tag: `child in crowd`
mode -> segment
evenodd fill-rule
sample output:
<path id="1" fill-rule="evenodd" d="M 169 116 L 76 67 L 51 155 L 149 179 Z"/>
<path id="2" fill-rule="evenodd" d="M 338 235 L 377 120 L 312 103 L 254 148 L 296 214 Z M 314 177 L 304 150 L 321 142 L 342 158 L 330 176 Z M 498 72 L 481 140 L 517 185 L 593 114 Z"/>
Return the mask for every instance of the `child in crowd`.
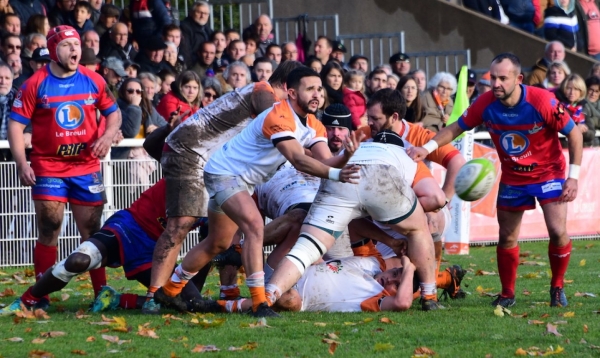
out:
<path id="1" fill-rule="evenodd" d="M 359 70 L 352 69 L 345 73 L 344 77 L 343 96 L 344 96 L 343 101 L 346 106 L 350 109 L 353 126 L 355 129 L 367 126 L 366 111 L 366 98 L 364 94 L 365 88 L 365 73 Z"/>
<path id="2" fill-rule="evenodd" d="M 92 15 L 92 8 L 88 1 L 78 1 L 75 6 L 71 14 L 71 21 L 72 25 L 81 37 L 85 31 L 94 30 L 94 25 L 90 19 Z"/>

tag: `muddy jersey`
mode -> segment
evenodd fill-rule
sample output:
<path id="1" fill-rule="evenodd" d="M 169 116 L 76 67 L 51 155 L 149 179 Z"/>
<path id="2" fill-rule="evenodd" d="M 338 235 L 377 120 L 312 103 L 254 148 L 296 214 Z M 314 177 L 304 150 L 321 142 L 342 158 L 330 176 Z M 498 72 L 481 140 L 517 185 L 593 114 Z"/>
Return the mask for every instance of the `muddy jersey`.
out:
<path id="1" fill-rule="evenodd" d="M 202 157 L 206 162 L 213 152 L 218 150 L 221 146 L 243 130 L 253 118 L 263 110 L 272 106 L 277 100 L 272 87 L 266 82 L 257 82 L 235 90 L 220 97 L 206 107 L 201 109 L 188 118 L 182 123 L 167 137 L 166 142 L 171 149 L 179 153 L 186 152 L 193 152 Z"/>
<path id="2" fill-rule="evenodd" d="M 403 178 L 410 188 L 415 177 L 417 170 L 417 164 L 406 154 L 406 150 L 402 147 L 396 145 L 371 142 L 361 143 L 359 148 L 354 154 L 348 162 L 348 164 L 387 164 L 398 168 L 403 174 Z"/>

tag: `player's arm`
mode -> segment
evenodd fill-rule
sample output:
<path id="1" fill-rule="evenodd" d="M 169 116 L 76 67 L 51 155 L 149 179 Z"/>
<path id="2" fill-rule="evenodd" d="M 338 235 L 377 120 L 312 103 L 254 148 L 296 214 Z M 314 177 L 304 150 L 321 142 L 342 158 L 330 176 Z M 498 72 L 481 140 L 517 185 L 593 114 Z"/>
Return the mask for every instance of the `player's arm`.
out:
<path id="1" fill-rule="evenodd" d="M 361 133 L 359 138 L 353 131 L 348 137 L 344 143 L 345 150 L 344 150 L 342 155 L 333 156 L 330 150 L 325 142 L 318 142 L 310 148 L 310 154 L 306 154 L 311 156 L 315 159 L 331 167 L 338 168 L 342 168 L 345 166 L 356 150 L 360 145 L 361 140 L 364 138 L 364 134 Z M 353 151 L 349 148 L 355 149 Z"/>
<path id="2" fill-rule="evenodd" d="M 439 131 L 430 141 L 421 147 L 412 147 L 407 149 L 407 153 L 413 160 L 418 161 L 422 160 L 433 151 L 439 147 L 447 144 L 464 132 L 465 130 L 461 128 L 457 121 Z"/>
<path id="3" fill-rule="evenodd" d="M 466 162 L 465 158 L 459 154 L 454 156 L 447 162 L 446 169 L 447 170 L 442 189 L 443 193 L 444 192 L 447 199 L 451 200 L 455 193 L 455 189 L 454 185 L 456 177 L 460 169 Z"/>
<path id="4" fill-rule="evenodd" d="M 116 110 L 106 116 L 106 130 L 103 135 L 94 142 L 91 147 L 93 156 L 99 158 L 103 158 L 108 152 L 112 144 L 114 138 L 119 130 L 122 122 L 121 111 L 117 108 Z"/>
<path id="5" fill-rule="evenodd" d="M 403 267 L 401 274 L 401 280 L 396 293 L 394 296 L 388 296 L 383 298 L 380 305 L 381 311 L 403 311 L 407 310 L 411 307 L 413 299 L 413 280 L 416 267 L 410 261 L 407 256 L 403 256 L 401 260 Z"/>
<path id="6" fill-rule="evenodd" d="M 8 125 L 8 140 L 13 158 L 16 163 L 19 176 L 21 183 L 26 186 L 31 186 L 35 184 L 36 180 L 34 172 L 27 162 L 25 151 L 25 141 L 23 132 L 26 127 L 26 125 L 15 120 L 10 119 Z"/>
<path id="7" fill-rule="evenodd" d="M 305 154 L 304 149 L 296 139 L 292 138 L 284 140 L 278 141 L 275 145 L 281 154 L 298 170 L 305 173 L 322 178 L 336 180 L 344 182 L 357 183 L 359 176 L 359 167 L 351 165 L 341 169 L 333 168 Z"/>
<path id="8" fill-rule="evenodd" d="M 577 196 L 579 172 L 582 159 L 583 147 L 583 137 L 581 132 L 577 126 L 574 126 L 566 136 L 568 141 L 569 159 L 570 164 L 568 177 L 563 186 L 563 191 L 560 199 L 564 202 L 569 202 L 574 200 Z"/>
<path id="9" fill-rule="evenodd" d="M 387 234 L 371 221 L 365 218 L 355 219 L 350 222 L 348 226 L 351 242 L 353 244 L 365 239 L 370 239 L 379 242 L 388 246 L 399 256 L 405 255 L 407 247 L 405 240 L 397 240 Z"/>

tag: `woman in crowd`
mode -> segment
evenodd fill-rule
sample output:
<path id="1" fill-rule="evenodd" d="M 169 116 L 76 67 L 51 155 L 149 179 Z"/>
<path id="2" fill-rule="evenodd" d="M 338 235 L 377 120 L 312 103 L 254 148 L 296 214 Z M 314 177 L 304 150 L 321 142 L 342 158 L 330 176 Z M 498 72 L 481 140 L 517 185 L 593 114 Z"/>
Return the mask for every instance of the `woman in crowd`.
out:
<path id="1" fill-rule="evenodd" d="M 33 14 L 28 20 L 25 29 L 24 33 L 27 34 L 35 33 L 39 33 L 46 36 L 50 29 L 49 21 L 47 17 L 41 14 Z"/>
<path id="2" fill-rule="evenodd" d="M 584 142 L 584 146 L 591 146 L 594 139 L 594 133 L 593 129 L 595 125 L 593 118 L 592 107 L 586 100 L 587 89 L 583 78 L 577 74 L 572 74 L 567 76 L 555 93 L 558 100 L 561 101 L 566 109 L 578 126 L 583 135 Z"/>
<path id="3" fill-rule="evenodd" d="M 226 67 L 227 64 L 224 64 L 222 59 L 227 46 L 226 37 L 222 31 L 215 31 L 211 36 L 210 40 L 214 43 L 216 47 L 216 51 L 214 63 L 216 64 L 215 68 L 220 71 L 222 71 L 222 68 Z"/>
<path id="4" fill-rule="evenodd" d="M 322 81 L 324 89 L 325 87 L 327 99 L 329 104 L 339 103 L 343 103 L 343 99 L 344 97 L 342 89 L 343 85 L 343 80 L 344 72 L 340 64 L 334 61 L 328 62 L 328 64 L 324 66 L 320 74 Z"/>
<path id="5" fill-rule="evenodd" d="M 171 71 L 178 75 L 183 72 L 186 68 L 185 64 L 178 56 L 177 46 L 172 41 L 166 41 L 167 48 L 164 50 L 164 54 L 163 61 Z"/>
<path id="6" fill-rule="evenodd" d="M 406 114 L 404 118 L 406 121 L 413 123 L 421 122 L 425 114 L 422 103 L 420 93 L 416 79 L 412 75 L 408 75 L 402 77 L 398 83 L 396 89 L 400 91 L 406 100 L 407 110 Z"/>
<path id="7" fill-rule="evenodd" d="M 227 84 L 231 88 L 226 92 L 244 87 L 251 83 L 251 74 L 249 68 L 243 62 L 239 61 L 235 61 L 228 65 L 223 74 L 223 78 Z"/>
<path id="8" fill-rule="evenodd" d="M 423 104 L 425 113 L 421 122 L 425 128 L 432 130 L 433 132 L 437 132 L 445 126 L 453 108 L 453 102 L 451 97 L 456 91 L 457 85 L 456 78 L 451 74 L 447 72 L 437 72 L 431 79 L 428 84 L 428 89 L 423 96 Z"/>
<path id="9" fill-rule="evenodd" d="M 202 81 L 202 87 L 204 90 L 201 106 L 204 107 L 208 106 L 211 103 L 222 95 L 222 88 L 219 81 L 213 77 L 205 77 Z"/>
<path id="10" fill-rule="evenodd" d="M 165 69 L 158 73 L 158 77 L 161 82 L 160 88 L 158 92 L 155 96 L 157 99 L 157 103 L 160 103 L 160 100 L 171 90 L 171 85 L 175 80 L 177 76 L 175 73 L 169 70 Z"/>
<path id="11" fill-rule="evenodd" d="M 170 118 L 171 113 L 178 111 L 180 115 L 189 112 L 181 118 L 183 121 L 196 112 L 200 107 L 203 91 L 199 77 L 194 71 L 183 71 L 171 85 L 171 89 L 161 100 L 157 108 L 158 113 L 165 118 Z"/>
<path id="12" fill-rule="evenodd" d="M 589 112 L 587 114 L 590 118 L 590 120 L 595 126 L 589 129 L 591 130 L 593 134 L 596 130 L 600 130 L 600 78 L 596 76 L 590 76 L 585 82 L 587 90 L 587 96 L 586 98 L 588 105 Z M 594 137 L 593 146 L 597 146 L 600 144 L 598 138 Z"/>
<path id="13" fill-rule="evenodd" d="M 400 80 L 400 77 L 397 75 L 393 73 L 388 75 L 387 82 L 388 88 L 395 89 L 396 89 L 398 84 Z"/>
<path id="14" fill-rule="evenodd" d="M 316 72 L 319 73 L 322 71 L 323 67 L 322 62 L 317 58 L 313 56 L 310 56 L 305 63 L 306 66 L 311 68 L 312 69 Z"/>
<path id="15" fill-rule="evenodd" d="M 553 92 L 557 90 L 560 86 L 564 79 L 572 73 L 566 63 L 562 61 L 554 61 L 549 64 L 546 76 L 546 78 L 543 83 L 543 86 L 547 89 Z"/>

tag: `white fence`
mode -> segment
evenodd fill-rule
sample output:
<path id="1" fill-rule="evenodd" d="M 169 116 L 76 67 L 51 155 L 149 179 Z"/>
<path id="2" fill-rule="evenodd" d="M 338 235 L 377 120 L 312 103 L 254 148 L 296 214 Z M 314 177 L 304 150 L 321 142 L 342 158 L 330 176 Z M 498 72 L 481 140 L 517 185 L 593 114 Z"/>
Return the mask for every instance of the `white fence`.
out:
<path id="1" fill-rule="evenodd" d="M 314 43 L 317 40 L 318 36 L 325 36 L 331 39 L 337 38 L 339 34 L 339 18 L 337 14 L 333 15 L 317 16 L 309 16 L 308 13 L 294 17 L 282 18 L 273 18 L 272 20 L 274 27 L 275 43 L 281 44 L 295 40 L 302 31 L 300 23 L 304 24 L 301 26 L 306 26 L 306 34 L 308 39 Z"/>
<path id="2" fill-rule="evenodd" d="M 224 31 L 228 29 L 233 29 L 237 22 L 239 28 L 238 31 L 242 34 L 244 29 L 250 25 L 262 14 L 266 14 L 273 19 L 273 0 L 209 0 L 211 16 L 210 17 L 210 25 L 212 29 L 217 30 Z M 215 28 L 215 15 L 219 15 L 219 28 Z M 236 10 L 239 9 L 239 14 L 236 21 Z M 187 15 L 187 2 L 185 2 L 185 10 Z"/>
<path id="3" fill-rule="evenodd" d="M 348 59 L 354 55 L 359 55 L 368 56 L 371 70 L 378 65 L 388 63 L 390 57 L 394 54 L 400 52 L 405 53 L 405 45 L 404 32 L 396 33 L 359 34 L 341 35 L 337 36 L 337 40 L 343 43 L 348 51 Z"/>
<path id="4" fill-rule="evenodd" d="M 425 71 L 427 78 L 431 78 L 436 73 L 443 71 L 448 72 L 454 75 L 459 72 L 463 65 L 467 65 L 468 68 L 471 68 L 471 56 L 470 49 L 465 50 L 430 52 L 421 52 L 407 53 L 412 64 L 412 69 L 421 69 Z"/>

